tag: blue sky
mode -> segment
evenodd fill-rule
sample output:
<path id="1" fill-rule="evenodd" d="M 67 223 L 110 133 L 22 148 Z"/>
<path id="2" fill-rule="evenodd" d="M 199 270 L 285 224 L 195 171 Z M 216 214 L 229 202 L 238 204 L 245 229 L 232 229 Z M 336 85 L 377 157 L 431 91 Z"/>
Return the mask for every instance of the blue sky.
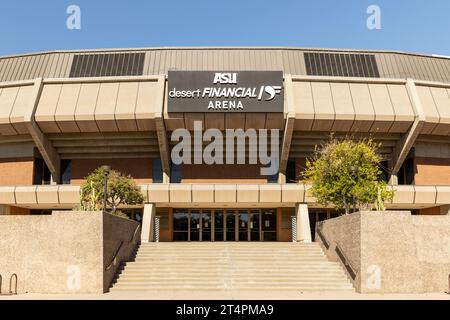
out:
<path id="1" fill-rule="evenodd" d="M 378 49 L 388 49 L 450 55 L 450 1 L 446 0 L 313 0 L 273 0 L 269 1 L 259 0 L 159 0 L 131 0 L 125 1 L 103 0 L 43 0 L 37 1 L 3 0 L 0 4 L 0 55 L 58 49 L 68 49 L 169 46 L 285 46 Z M 66 7 L 76 3 L 81 9 L 81 30 L 67 30 L 66 25 Z M 381 9 L 382 30 L 369 30 L 366 26 L 367 15 L 366 10 L 370 4 L 377 4 Z"/>

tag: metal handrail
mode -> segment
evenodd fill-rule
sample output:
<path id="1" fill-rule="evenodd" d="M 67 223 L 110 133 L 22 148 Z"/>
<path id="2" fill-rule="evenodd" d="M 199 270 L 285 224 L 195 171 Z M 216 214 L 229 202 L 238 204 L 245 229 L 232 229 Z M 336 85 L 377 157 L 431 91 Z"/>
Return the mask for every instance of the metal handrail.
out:
<path id="1" fill-rule="evenodd" d="M 2 292 L 2 277 L 0 273 L 0 296 Z"/>
<path id="2" fill-rule="evenodd" d="M 18 277 L 16 273 L 13 273 L 10 278 L 9 294 L 12 294 L 10 295 L 14 294 L 17 295 L 17 289 Z M 13 293 L 12 288 L 12 281 L 15 276 L 15 292 Z"/>
<path id="3" fill-rule="evenodd" d="M 131 243 L 134 239 L 136 235 L 138 230 L 139 230 L 141 226 L 139 223 L 135 230 L 132 236 L 128 242 L 129 243 Z"/>
<path id="4" fill-rule="evenodd" d="M 351 264 L 350 260 L 347 258 L 344 252 L 337 242 L 335 250 L 338 256 L 341 260 L 341 261 L 353 280 L 355 280 L 357 273 Z"/>
<path id="5" fill-rule="evenodd" d="M 113 264 L 123 244 L 123 241 L 120 241 L 119 245 L 114 254 L 110 263 L 105 269 L 105 270 L 109 270 Z"/>
<path id="6" fill-rule="evenodd" d="M 318 236 L 319 236 L 326 249 L 328 250 L 330 246 L 329 242 L 327 241 L 324 235 L 321 230 L 322 226 L 322 224 L 318 224 L 317 228 L 316 228 Z"/>

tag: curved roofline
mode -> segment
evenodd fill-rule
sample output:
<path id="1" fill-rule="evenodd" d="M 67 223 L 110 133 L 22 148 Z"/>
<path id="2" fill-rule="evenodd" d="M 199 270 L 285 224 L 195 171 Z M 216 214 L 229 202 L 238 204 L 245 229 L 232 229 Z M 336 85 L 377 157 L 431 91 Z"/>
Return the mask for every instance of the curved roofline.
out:
<path id="1" fill-rule="evenodd" d="M 450 56 L 435 54 L 428 54 L 395 50 L 382 50 L 360 49 L 349 49 L 327 48 L 296 47 L 286 46 L 206 46 L 162 46 L 160 47 L 123 48 L 110 48 L 88 49 L 53 50 L 47 51 L 38 51 L 34 52 L 0 56 L 0 59 L 21 57 L 45 54 L 64 53 L 114 52 L 133 51 L 162 50 L 250 50 L 288 50 L 311 51 L 349 52 L 360 53 L 400 54 L 405 55 L 427 57 L 445 59 L 450 59 Z"/>

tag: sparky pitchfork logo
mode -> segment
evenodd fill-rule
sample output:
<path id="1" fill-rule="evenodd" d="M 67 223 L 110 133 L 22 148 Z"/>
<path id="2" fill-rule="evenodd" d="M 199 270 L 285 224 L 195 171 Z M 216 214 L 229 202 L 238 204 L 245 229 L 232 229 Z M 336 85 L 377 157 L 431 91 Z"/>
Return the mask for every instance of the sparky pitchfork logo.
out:
<path id="1" fill-rule="evenodd" d="M 276 95 L 281 93 L 281 86 L 265 86 L 262 88 L 261 89 L 259 97 L 258 95 L 258 100 L 261 100 L 262 96 L 262 89 L 264 88 L 264 92 L 269 95 L 265 100 L 265 101 L 269 101 L 273 100 Z"/>

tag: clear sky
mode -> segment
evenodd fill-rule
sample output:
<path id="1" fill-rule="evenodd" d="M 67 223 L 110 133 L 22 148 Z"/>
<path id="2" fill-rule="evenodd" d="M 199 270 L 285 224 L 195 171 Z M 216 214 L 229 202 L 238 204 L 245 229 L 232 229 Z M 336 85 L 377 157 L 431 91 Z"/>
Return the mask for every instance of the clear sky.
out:
<path id="1" fill-rule="evenodd" d="M 450 0 L 442 0 L 272 0 L 268 1 L 260 0 L 130 0 L 126 1 L 108 0 L 38 0 L 0 0 L 0 55 L 59 49 L 76 49 L 165 46 L 285 46 L 374 49 L 386 49 L 450 55 Z M 70 30 L 66 27 L 67 7 L 74 4 L 81 8 L 81 30 Z M 373 3 L 381 8 L 381 30 L 368 30 L 366 23 L 368 16 L 366 9 Z"/>

